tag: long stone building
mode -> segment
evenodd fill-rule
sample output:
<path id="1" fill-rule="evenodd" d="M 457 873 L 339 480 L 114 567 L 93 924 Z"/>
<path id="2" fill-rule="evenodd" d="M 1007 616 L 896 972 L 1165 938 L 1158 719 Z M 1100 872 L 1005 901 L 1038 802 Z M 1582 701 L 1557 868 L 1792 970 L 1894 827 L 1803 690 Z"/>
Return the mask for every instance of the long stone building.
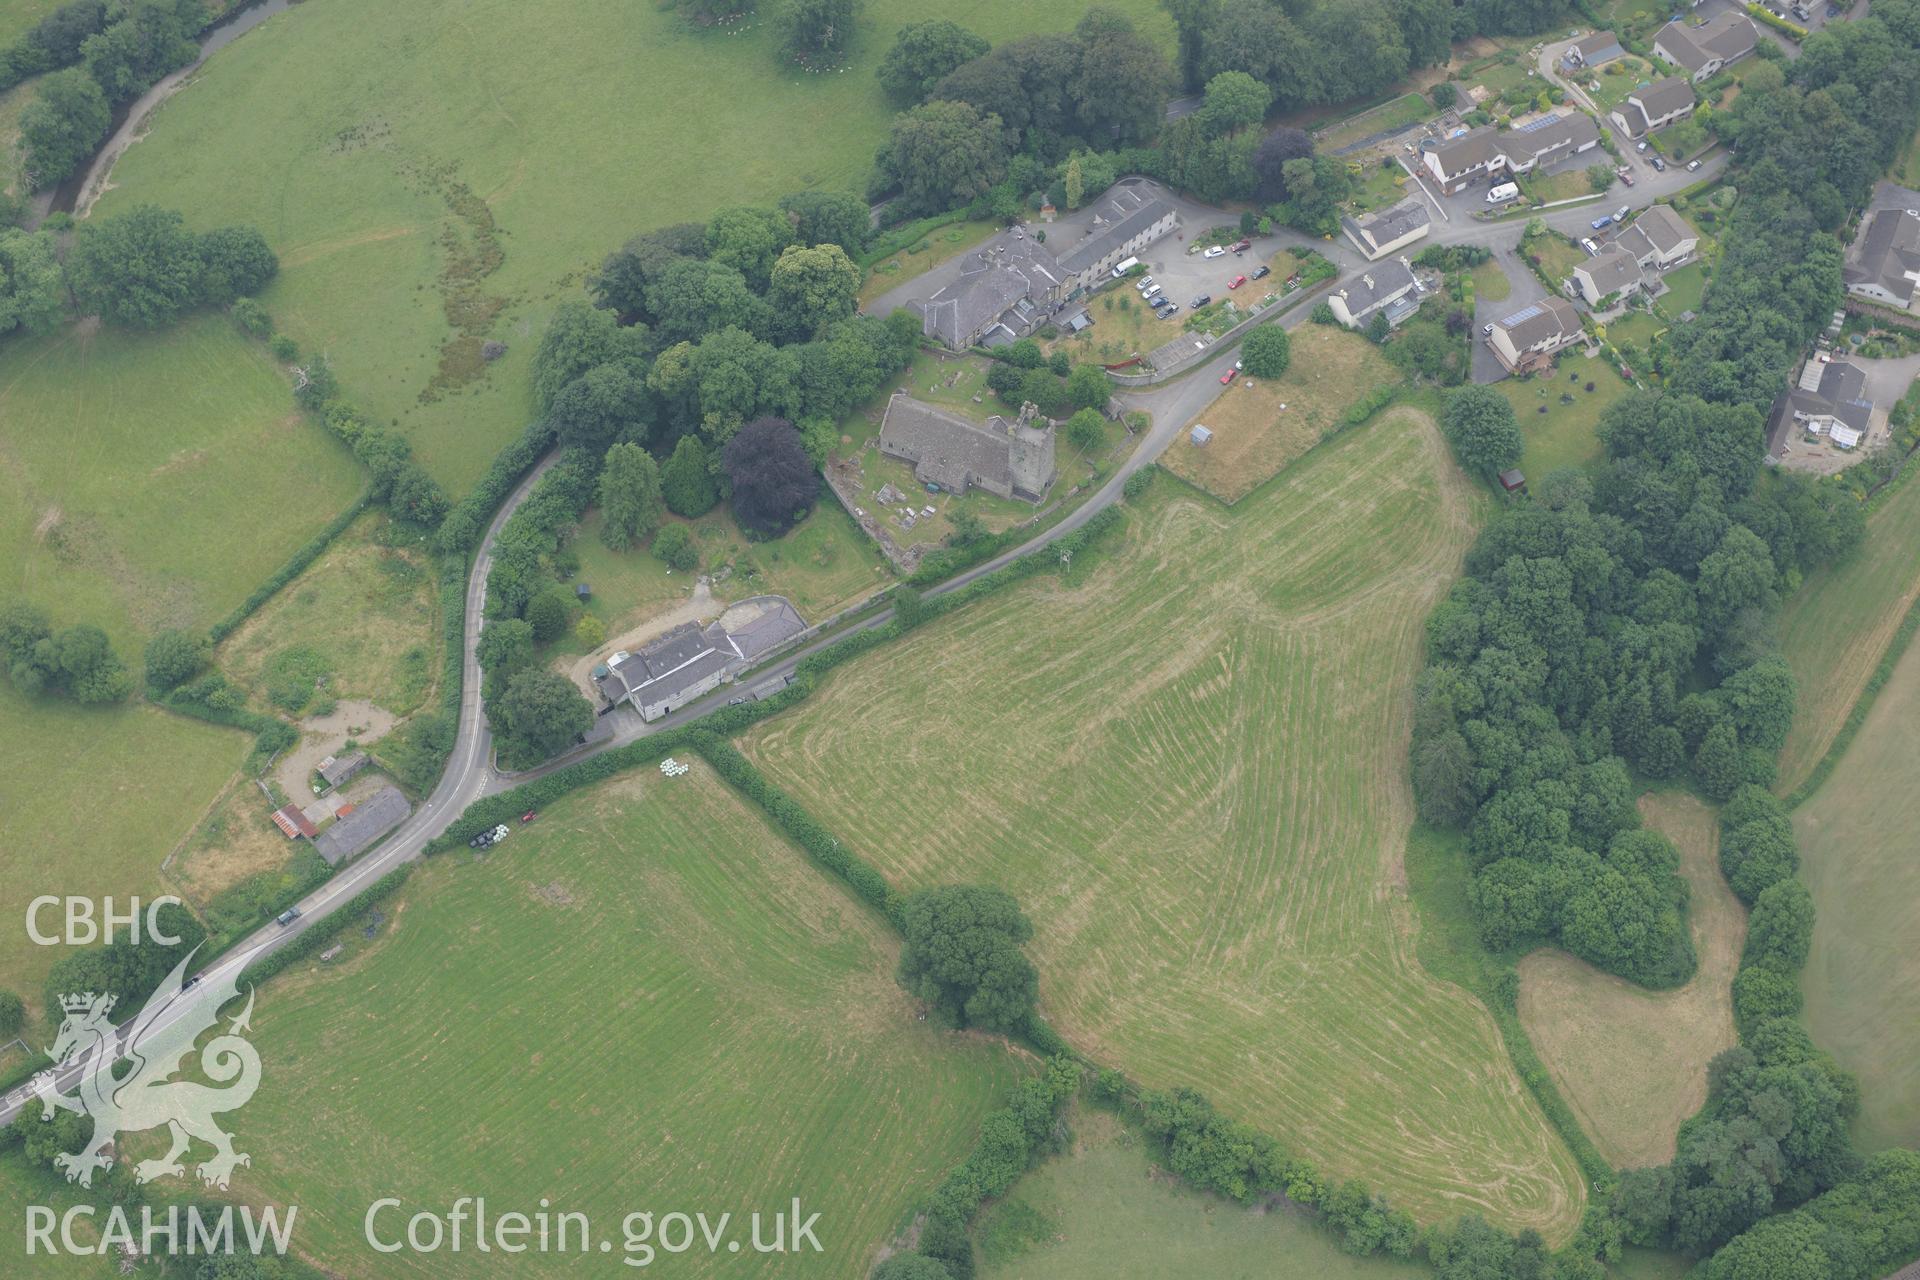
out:
<path id="1" fill-rule="evenodd" d="M 889 400 L 878 443 L 881 453 L 912 464 L 917 479 L 959 494 L 973 486 L 1001 497 L 1038 503 L 1056 478 L 1055 440 L 1051 422 L 1038 416 L 1035 406 L 1028 402 L 1013 422 L 997 414 L 982 425 L 899 391 Z"/>

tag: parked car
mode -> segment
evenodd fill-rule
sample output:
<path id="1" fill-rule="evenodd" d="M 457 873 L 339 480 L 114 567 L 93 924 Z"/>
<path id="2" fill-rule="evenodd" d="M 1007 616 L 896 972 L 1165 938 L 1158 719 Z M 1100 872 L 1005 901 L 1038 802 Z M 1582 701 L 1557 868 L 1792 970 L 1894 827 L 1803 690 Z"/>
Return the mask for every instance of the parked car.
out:
<path id="1" fill-rule="evenodd" d="M 289 908 L 276 917 L 277 923 L 282 926 L 290 925 L 294 920 L 299 918 L 303 914 L 297 906 Z"/>
<path id="2" fill-rule="evenodd" d="M 1262 279 L 1271 274 L 1271 266 L 1262 265 L 1256 269 L 1251 278 L 1255 280 Z"/>
<path id="3" fill-rule="evenodd" d="M 1622 205 L 1612 215 L 1615 222 L 1624 223 L 1631 213 L 1631 207 L 1627 205 Z"/>
<path id="4" fill-rule="evenodd" d="M 1250 246 L 1250 238 L 1243 238 L 1232 247 L 1232 251 L 1237 254 L 1246 251 Z"/>
<path id="5" fill-rule="evenodd" d="M 1228 250 L 1224 247 L 1217 244 L 1206 249 L 1202 256 L 1207 259 L 1213 259 L 1225 255 Z"/>
<path id="6" fill-rule="evenodd" d="M 1590 256 L 1597 256 L 1599 252 L 1596 242 L 1591 238 L 1582 238 L 1579 243 L 1582 249 L 1587 252 Z"/>
<path id="7" fill-rule="evenodd" d="M 1212 300 L 1210 295 L 1202 294 L 1193 299 L 1189 304 L 1192 308 L 1197 309 L 1208 305 Z"/>
<path id="8" fill-rule="evenodd" d="M 1666 167 L 1664 160 L 1657 155 L 1650 158 L 1650 163 L 1655 170 L 1659 172 L 1664 172 Z"/>
<path id="9" fill-rule="evenodd" d="M 1240 371 L 1236 368 L 1229 369 L 1221 376 L 1219 380 L 1222 385 L 1227 385 L 1232 383 L 1238 376 Z"/>
<path id="10" fill-rule="evenodd" d="M 1154 278 L 1150 275 L 1142 276 L 1137 282 L 1135 287 L 1144 293 L 1150 291 L 1154 288 L 1155 282 Z"/>
<path id="11" fill-rule="evenodd" d="M 1643 139 L 1636 144 L 1636 152 L 1643 153 L 1648 150 L 1649 142 Z"/>
<path id="12" fill-rule="evenodd" d="M 748 702 L 749 698 L 743 695 L 730 698 L 727 703 L 728 706 L 733 706 L 742 705 Z"/>
<path id="13" fill-rule="evenodd" d="M 1179 305 L 1169 302 L 1164 307 L 1158 311 L 1159 318 L 1164 319 L 1168 318 L 1175 314 L 1179 309 Z"/>
<path id="14" fill-rule="evenodd" d="M 1247 282 L 1247 276 L 1244 274 L 1239 274 L 1229 282 L 1229 289 L 1237 289 Z"/>
<path id="15" fill-rule="evenodd" d="M 1611 215 L 1605 215 L 1592 221 L 1590 225 L 1595 230 L 1600 230 L 1604 229 L 1612 224 L 1613 220 Z"/>
<path id="16" fill-rule="evenodd" d="M 1686 164 L 1686 171 L 1691 172 L 1697 171 L 1700 168 L 1702 163 L 1698 158 Z"/>
<path id="17" fill-rule="evenodd" d="M 1484 336 L 1490 337 L 1494 331 L 1494 324 L 1490 322 L 1483 325 L 1482 331 Z"/>
<path id="18" fill-rule="evenodd" d="M 1617 175 L 1622 183 L 1626 186 L 1630 188 L 1635 185 L 1635 180 L 1631 173 L 1627 171 L 1623 168 Z"/>

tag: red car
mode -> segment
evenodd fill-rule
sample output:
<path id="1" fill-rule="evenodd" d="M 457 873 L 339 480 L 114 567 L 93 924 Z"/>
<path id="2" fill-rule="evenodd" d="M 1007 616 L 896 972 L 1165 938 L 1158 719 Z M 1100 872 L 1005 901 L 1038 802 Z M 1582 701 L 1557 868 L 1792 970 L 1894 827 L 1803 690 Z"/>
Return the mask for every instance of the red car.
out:
<path id="1" fill-rule="evenodd" d="M 1236 276 L 1229 284 L 1229 289 L 1236 289 L 1247 282 L 1247 277 L 1243 274 Z"/>
<path id="2" fill-rule="evenodd" d="M 1227 385 L 1232 383 L 1237 377 L 1240 371 L 1237 369 L 1229 369 L 1223 374 L 1219 380 L 1222 385 Z"/>
<path id="3" fill-rule="evenodd" d="M 1237 254 L 1250 248 L 1250 239 L 1244 238 L 1232 246 L 1232 251 Z"/>

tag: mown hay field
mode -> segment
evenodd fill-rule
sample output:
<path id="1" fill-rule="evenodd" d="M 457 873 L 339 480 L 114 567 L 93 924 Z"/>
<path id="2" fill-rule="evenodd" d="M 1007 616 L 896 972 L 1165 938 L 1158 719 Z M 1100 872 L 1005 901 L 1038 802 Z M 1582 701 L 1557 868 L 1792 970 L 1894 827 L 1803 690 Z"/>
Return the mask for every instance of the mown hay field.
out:
<path id="1" fill-rule="evenodd" d="M 1920 644 L 1908 647 L 1832 774 L 1794 816 L 1804 877 L 1818 909 L 1811 954 L 1802 978 L 1807 1021 L 1816 1041 L 1859 1077 L 1863 1101 L 1855 1136 L 1867 1150 L 1920 1143 L 1920 964 L 1920 948 L 1914 947 L 1913 904 L 1920 899 L 1920 858 L 1915 857 L 1916 831 L 1920 831 L 1920 791 L 1914 787 L 1914 761 L 1920 758 Z"/>
<path id="2" fill-rule="evenodd" d="M 759 765 L 903 888 L 975 880 L 1013 891 L 1035 923 L 1042 1010 L 1076 1046 L 1152 1087 L 1193 1086 L 1339 1176 L 1361 1176 L 1424 1222 L 1478 1209 L 1508 1228 L 1535 1227 L 1559 1242 L 1569 1237 L 1585 1203 L 1577 1166 L 1520 1084 L 1485 1007 L 1420 967 L 1402 860 L 1412 815 L 1405 747 L 1424 616 L 1456 575 L 1477 519 L 1470 495 L 1427 416 L 1402 408 L 1339 438 L 1230 511 L 1163 480 L 1134 512 L 1122 544 L 1067 584 L 1049 578 L 984 600 L 837 672 L 806 706 L 763 725 L 745 740 Z"/>
<path id="3" fill-rule="evenodd" d="M 1673 840 L 1681 855 L 1681 871 L 1691 890 L 1689 917 L 1699 964 L 1693 979 L 1675 991 L 1655 992 L 1602 972 L 1561 950 L 1544 948 L 1527 955 L 1519 964 L 1518 1014 L 1531 1042 L 1588 1134 L 1608 1162 L 1619 1168 L 1658 1165 L 1673 1159 L 1680 1122 L 1696 1113 L 1706 1098 L 1707 1062 L 1736 1042 L 1731 1010 L 1731 986 L 1745 934 L 1746 911 L 1720 874 L 1717 853 L 1717 813 L 1684 792 L 1643 797 L 1639 807 L 1646 825 Z"/>
<path id="4" fill-rule="evenodd" d="M 1203 448 L 1191 445 L 1186 427 L 1162 459 L 1167 469 L 1231 504 L 1304 455 L 1339 426 L 1340 414 L 1363 392 L 1398 379 L 1392 367 L 1369 340 L 1336 326 L 1302 326 L 1292 332 L 1292 359 L 1286 373 L 1277 379 L 1251 379 L 1244 373 L 1189 425 L 1205 424 L 1214 436 Z"/>
<path id="5" fill-rule="evenodd" d="M 984 1214 L 975 1232 L 983 1280 L 1159 1280 L 1166 1276 L 1260 1277 L 1264 1280 L 1413 1280 L 1428 1273 L 1415 1263 L 1346 1254 L 1308 1212 L 1284 1202 L 1247 1206 L 1193 1191 L 1149 1157 L 1145 1138 L 1107 1112 L 1081 1107 L 1068 1114 L 1075 1141 L 1069 1152 L 1048 1159 Z"/>
<path id="6" fill-rule="evenodd" d="M 748 26 L 698 33 L 662 5 L 606 0 L 425 0 L 396 6 L 376 0 L 332 0 L 279 14 L 222 51 L 154 117 L 150 133 L 119 160 L 96 214 L 113 214 L 145 201 L 182 209 L 192 225 L 257 225 L 281 257 L 283 273 L 262 299 L 285 332 L 334 360 L 345 394 L 381 421 L 397 420 L 426 464 L 457 496 L 531 416 L 527 367 L 545 318 L 607 254 L 636 232 L 810 187 L 862 190 L 893 113 L 873 74 L 901 24 L 927 16 L 916 0 L 871 0 L 860 20 L 853 58 L 843 71 L 808 76 L 780 65 L 770 8 Z M 1022 33 L 1069 30 L 1090 4 L 1035 5 L 1016 0 L 953 0 L 939 12 L 997 43 Z M 1142 31 L 1172 51 L 1172 23 L 1152 0 L 1120 0 Z M 481 336 L 507 341 L 509 354 L 489 366 L 478 359 Z"/>
<path id="7" fill-rule="evenodd" d="M 444 1213 L 459 1195 L 486 1196 L 490 1211 L 580 1210 L 615 1247 L 611 1260 L 525 1253 L 511 1262 L 516 1277 L 621 1271 L 621 1217 L 635 1211 L 733 1212 L 735 1238 L 747 1240 L 745 1215 L 803 1201 L 825 1252 L 794 1257 L 698 1252 L 656 1258 L 659 1269 L 686 1276 L 854 1276 L 976 1139 L 983 1116 L 1001 1104 L 1029 1061 L 996 1039 L 942 1031 L 923 1021 L 892 977 L 898 949 L 891 929 L 774 832 L 700 762 L 672 781 L 642 769 L 555 805 L 483 858 L 463 849 L 427 863 L 388 905 L 371 941 L 356 929 L 332 965 L 311 962 L 261 990 L 253 1021 L 264 1084 L 235 1122 L 238 1147 L 255 1155 L 233 1186 L 247 1201 L 300 1204 L 298 1248 L 339 1277 L 499 1275 L 497 1254 L 374 1254 L 363 1237 L 363 1215 L 377 1197 L 401 1197 L 407 1213 L 380 1222 L 401 1229 L 415 1208 Z"/>
<path id="8" fill-rule="evenodd" d="M 1920 482 L 1908 474 L 1869 516 L 1865 540 L 1853 555 L 1839 565 L 1817 569 L 1788 601 L 1780 622 L 1781 645 L 1798 681 L 1795 720 L 1780 758 L 1777 791 L 1787 795 L 1803 784 L 1831 747 L 1907 611 L 1920 595 Z"/>

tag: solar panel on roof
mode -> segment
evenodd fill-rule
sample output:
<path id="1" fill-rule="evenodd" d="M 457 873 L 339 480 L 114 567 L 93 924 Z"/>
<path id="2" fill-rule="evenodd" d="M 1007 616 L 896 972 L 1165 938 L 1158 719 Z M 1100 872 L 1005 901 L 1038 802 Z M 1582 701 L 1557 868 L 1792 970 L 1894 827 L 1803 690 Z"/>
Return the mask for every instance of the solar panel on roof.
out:
<path id="1" fill-rule="evenodd" d="M 1517 127 L 1513 131 L 1519 133 L 1531 133 L 1558 123 L 1561 117 L 1557 114 L 1547 116 Z"/>
<path id="2" fill-rule="evenodd" d="M 1503 327 L 1510 328 L 1525 320 L 1529 319 L 1542 313 L 1542 307 L 1535 303 L 1505 318 L 1500 322 Z"/>

